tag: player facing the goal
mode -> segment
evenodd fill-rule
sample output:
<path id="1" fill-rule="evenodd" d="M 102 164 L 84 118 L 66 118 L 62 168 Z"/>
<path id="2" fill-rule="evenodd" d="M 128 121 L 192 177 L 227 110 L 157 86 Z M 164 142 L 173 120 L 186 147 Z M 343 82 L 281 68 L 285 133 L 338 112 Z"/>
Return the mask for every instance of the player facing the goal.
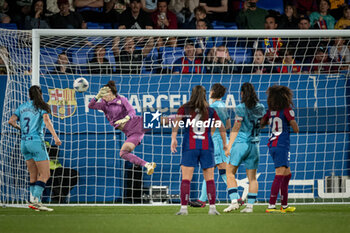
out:
<path id="1" fill-rule="evenodd" d="M 145 130 L 143 127 L 143 117 L 137 116 L 135 110 L 128 101 L 127 98 L 121 96 L 117 94 L 117 89 L 114 81 L 109 81 L 105 86 L 101 88 L 98 94 L 93 98 L 91 100 L 88 106 L 91 109 L 102 110 L 110 123 L 111 126 L 122 131 L 127 137 L 120 151 L 120 157 L 136 165 L 142 166 L 146 168 L 148 175 L 152 175 L 157 164 L 153 162 L 149 163 L 135 155 L 131 153 L 135 148 L 136 146 L 140 144 L 144 136 Z M 100 103 L 98 101 L 101 99 Z"/>
<path id="2" fill-rule="evenodd" d="M 268 124 L 270 124 L 272 132 L 268 142 L 269 152 L 274 162 L 275 170 L 275 177 L 271 189 L 269 204 L 268 208 L 266 210 L 267 213 L 278 211 L 275 206 L 279 191 L 281 195 L 281 212 L 294 212 L 296 207 L 288 207 L 288 187 L 291 176 L 291 172 L 289 164 L 290 156 L 289 147 L 290 149 L 290 125 L 295 133 L 299 133 L 299 128 L 297 123 L 295 120 L 295 115 L 292 109 L 293 103 L 292 99 L 293 95 L 291 90 L 285 86 L 275 85 L 268 88 L 267 93 L 268 96 L 267 101 L 269 109 L 262 119 L 261 126 L 264 127 Z"/>
<path id="3" fill-rule="evenodd" d="M 53 136 L 55 143 L 58 146 L 62 144 L 56 133 L 50 120 L 49 115 L 51 112 L 49 105 L 43 100 L 41 88 L 38 86 L 32 86 L 29 90 L 30 101 L 27 102 L 19 106 L 9 120 L 9 124 L 15 128 L 21 131 L 21 151 L 26 161 L 26 163 L 30 177 L 30 185 L 29 183 L 31 199 L 29 207 L 36 210 L 45 211 L 54 211 L 52 209 L 42 205 L 41 199 L 46 183 L 50 176 L 50 172 L 49 157 L 45 146 L 43 130 L 45 125 Z M 20 125 L 16 124 L 19 120 Z"/>
<path id="4" fill-rule="evenodd" d="M 185 129 L 182 148 L 181 169 L 182 173 L 181 190 L 181 208 L 177 215 L 187 215 L 188 213 L 187 207 L 190 194 L 190 185 L 195 167 L 200 163 L 203 173 L 204 179 L 206 180 L 207 194 L 209 201 L 209 215 L 219 215 L 215 207 L 216 193 L 214 178 L 214 169 L 215 165 L 214 154 L 214 146 L 211 137 L 212 133 L 218 128 L 220 129 L 220 133 L 223 143 L 223 149 L 226 150 L 226 130 L 215 110 L 211 108 L 206 100 L 206 91 L 203 86 L 197 85 L 192 90 L 190 100 L 178 109 L 172 133 L 171 144 L 171 150 L 173 153 L 177 152 L 177 135 L 180 125 L 184 126 Z"/>
<path id="5" fill-rule="evenodd" d="M 241 88 L 241 104 L 238 105 L 235 110 L 236 113 L 235 122 L 230 134 L 230 140 L 225 153 L 228 156 L 226 169 L 228 194 L 231 200 L 231 204 L 223 212 L 229 212 L 240 208 L 238 201 L 239 197 L 238 191 L 238 186 L 235 177 L 239 166 L 244 162 L 249 183 L 249 190 L 247 203 L 247 207 L 240 211 L 248 213 L 253 212 L 253 206 L 256 200 L 258 189 L 258 183 L 256 177 L 260 154 L 259 150 L 260 134 L 260 119 L 265 115 L 265 107 L 260 103 L 255 91 L 254 86 L 250 83 L 244 83 Z"/>

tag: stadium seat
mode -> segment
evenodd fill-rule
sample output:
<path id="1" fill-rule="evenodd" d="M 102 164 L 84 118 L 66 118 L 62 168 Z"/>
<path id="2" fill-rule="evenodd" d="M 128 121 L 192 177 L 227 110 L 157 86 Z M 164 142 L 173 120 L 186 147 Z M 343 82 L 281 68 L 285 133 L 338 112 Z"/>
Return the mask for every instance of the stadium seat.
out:
<path id="1" fill-rule="evenodd" d="M 165 65 L 170 65 L 174 63 L 177 59 L 182 57 L 184 56 L 184 52 L 182 48 L 174 47 L 176 48 L 170 47 L 163 47 L 165 48 L 161 48 L 159 52 L 162 53 L 162 64 Z"/>
<path id="2" fill-rule="evenodd" d="M 249 63 L 251 63 L 252 59 L 251 51 L 248 49 L 243 48 L 239 47 L 228 47 L 229 53 L 232 58 L 233 58 L 236 64 Z"/>
<path id="3" fill-rule="evenodd" d="M 105 28 L 98 23 L 88 22 L 87 22 L 87 29 L 103 29 Z"/>
<path id="4" fill-rule="evenodd" d="M 40 58 L 41 70 L 44 74 L 45 73 L 52 71 L 54 69 L 54 65 L 57 63 L 58 57 L 58 55 L 64 50 L 61 48 L 56 48 L 46 47 L 42 47 L 40 50 Z"/>
<path id="5" fill-rule="evenodd" d="M 8 29 L 17 30 L 18 29 L 16 24 L 14 23 L 0 23 L 0 28 Z"/>
<path id="6" fill-rule="evenodd" d="M 283 0 L 260 0 L 257 2 L 257 6 L 260 8 L 267 10 L 274 10 L 281 13 L 282 15 L 284 12 L 284 7 Z"/>
<path id="7" fill-rule="evenodd" d="M 143 63 L 141 71 L 141 74 L 147 74 L 156 73 L 156 70 L 161 67 L 154 66 L 156 65 L 154 64 L 159 64 L 159 56 L 158 49 L 154 47 L 147 56 L 144 60 Z"/>

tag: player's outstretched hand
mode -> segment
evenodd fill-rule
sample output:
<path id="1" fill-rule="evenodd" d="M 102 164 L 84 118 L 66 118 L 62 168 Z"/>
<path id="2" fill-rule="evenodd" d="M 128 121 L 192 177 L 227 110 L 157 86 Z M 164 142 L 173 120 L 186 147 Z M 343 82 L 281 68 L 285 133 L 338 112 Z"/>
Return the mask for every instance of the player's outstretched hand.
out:
<path id="1" fill-rule="evenodd" d="M 176 150 L 177 146 L 177 143 L 178 145 L 177 139 L 173 139 L 171 142 L 171 152 L 173 153 L 177 152 L 177 148 Z"/>
<path id="2" fill-rule="evenodd" d="M 117 127 L 120 125 L 124 124 L 130 120 L 130 116 L 128 114 L 125 118 L 118 120 L 114 123 Z"/>
<path id="3" fill-rule="evenodd" d="M 97 99 L 99 99 L 109 94 L 110 88 L 106 86 L 107 87 L 103 87 L 101 88 L 96 96 Z"/>
<path id="4" fill-rule="evenodd" d="M 55 145 L 60 146 L 62 143 L 58 137 L 56 137 L 54 138 L 55 144 Z"/>

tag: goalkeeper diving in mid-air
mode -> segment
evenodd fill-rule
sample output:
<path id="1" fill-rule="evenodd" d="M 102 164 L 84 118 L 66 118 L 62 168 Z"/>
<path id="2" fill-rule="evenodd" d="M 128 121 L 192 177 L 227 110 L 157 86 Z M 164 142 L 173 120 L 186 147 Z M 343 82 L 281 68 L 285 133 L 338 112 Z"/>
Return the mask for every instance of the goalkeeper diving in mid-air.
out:
<path id="1" fill-rule="evenodd" d="M 117 89 L 114 81 L 109 81 L 105 86 L 101 88 L 98 94 L 93 98 L 91 100 L 88 106 L 91 109 L 95 109 L 103 111 L 111 126 L 124 132 L 127 138 L 122 147 L 120 151 L 120 157 L 134 164 L 142 166 L 147 169 L 147 174 L 149 175 L 153 174 L 156 164 L 153 162 L 147 162 L 132 153 L 136 146 L 139 145 L 144 136 L 145 130 L 143 127 L 143 119 L 141 116 L 137 116 L 134 108 L 130 104 L 126 98 L 121 96 L 117 94 Z"/>

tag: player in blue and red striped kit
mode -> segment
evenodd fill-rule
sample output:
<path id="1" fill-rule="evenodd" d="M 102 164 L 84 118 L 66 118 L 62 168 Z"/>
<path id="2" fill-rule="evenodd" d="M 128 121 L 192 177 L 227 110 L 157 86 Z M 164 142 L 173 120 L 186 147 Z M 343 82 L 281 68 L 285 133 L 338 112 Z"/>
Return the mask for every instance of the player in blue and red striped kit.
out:
<path id="1" fill-rule="evenodd" d="M 268 208 L 266 210 L 267 213 L 279 211 L 275 206 L 279 190 L 281 195 L 281 212 L 294 212 L 296 207 L 288 207 L 288 185 L 291 178 L 291 172 L 289 162 L 290 158 L 290 154 L 289 150 L 290 146 L 290 125 L 294 132 L 298 134 L 299 130 L 296 120 L 294 112 L 292 109 L 293 103 L 292 99 L 293 95 L 291 90 L 285 86 L 275 85 L 268 88 L 267 93 L 268 96 L 267 101 L 269 109 L 261 121 L 262 128 L 268 124 L 271 126 L 271 135 L 268 142 L 269 152 L 274 162 L 275 168 L 275 177 L 271 189 L 269 204 Z"/>
<path id="2" fill-rule="evenodd" d="M 216 128 L 220 128 L 220 134 L 223 141 L 223 149 L 226 150 L 226 133 L 225 128 L 215 110 L 211 108 L 206 100 L 206 89 L 202 86 L 198 85 L 193 88 L 190 100 L 178 109 L 177 115 L 174 124 L 174 128 L 172 133 L 171 150 L 174 154 L 176 152 L 177 142 L 176 136 L 180 127 L 185 128 L 182 149 L 181 169 L 182 173 L 181 192 L 181 208 L 177 215 L 187 215 L 188 213 L 187 207 L 190 194 L 190 183 L 192 179 L 194 168 L 200 163 L 207 186 L 207 194 L 210 206 L 209 207 L 209 215 L 219 215 L 215 206 L 216 192 L 214 180 L 214 169 L 215 165 L 214 152 L 214 145 L 211 137 Z"/>

